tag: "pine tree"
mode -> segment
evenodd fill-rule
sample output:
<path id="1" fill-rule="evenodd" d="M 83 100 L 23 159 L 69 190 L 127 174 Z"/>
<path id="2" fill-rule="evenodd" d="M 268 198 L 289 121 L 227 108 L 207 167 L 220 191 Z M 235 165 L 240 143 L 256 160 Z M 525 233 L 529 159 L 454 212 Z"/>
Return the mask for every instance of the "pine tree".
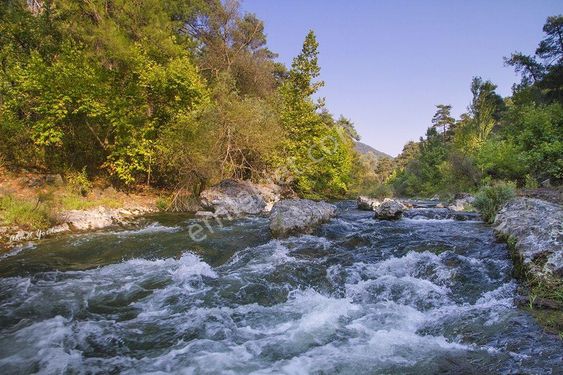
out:
<path id="1" fill-rule="evenodd" d="M 312 97 L 325 82 L 319 81 L 313 81 L 320 75 L 320 68 L 318 64 L 318 43 L 314 34 L 311 30 L 306 36 L 301 53 L 294 59 L 287 79 L 280 88 L 282 103 L 280 111 L 280 117 L 286 133 L 286 139 L 278 164 L 286 167 L 291 181 L 297 190 L 307 196 L 316 197 L 323 195 L 339 195 L 346 191 L 351 165 L 351 142 L 348 137 L 338 132 L 333 122 L 327 123 L 317 111 L 323 106 L 319 102 L 315 102 Z"/>
<path id="2" fill-rule="evenodd" d="M 446 140 L 446 133 L 447 129 L 453 125 L 455 121 L 453 117 L 451 117 L 451 111 L 452 105 L 447 105 L 440 104 L 435 106 L 438 108 L 435 114 L 432 119 L 433 127 L 438 128 L 438 127 L 442 128 L 443 137 L 444 143 Z"/>

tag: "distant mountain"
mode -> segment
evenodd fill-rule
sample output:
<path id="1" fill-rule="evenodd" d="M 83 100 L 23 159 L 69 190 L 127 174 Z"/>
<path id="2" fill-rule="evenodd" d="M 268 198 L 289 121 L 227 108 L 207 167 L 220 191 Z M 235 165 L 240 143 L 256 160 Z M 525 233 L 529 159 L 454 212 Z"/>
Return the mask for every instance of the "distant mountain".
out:
<path id="1" fill-rule="evenodd" d="M 370 153 L 374 155 L 377 159 L 386 158 L 393 159 L 393 157 L 370 146 L 361 142 L 356 142 L 355 144 L 355 148 L 358 153 L 362 154 L 366 154 Z"/>

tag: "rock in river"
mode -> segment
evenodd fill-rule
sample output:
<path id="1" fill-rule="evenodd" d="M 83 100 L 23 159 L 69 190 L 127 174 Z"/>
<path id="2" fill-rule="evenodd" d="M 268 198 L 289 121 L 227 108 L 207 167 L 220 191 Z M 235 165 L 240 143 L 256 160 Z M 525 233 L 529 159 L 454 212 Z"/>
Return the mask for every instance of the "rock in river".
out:
<path id="1" fill-rule="evenodd" d="M 375 218 L 383 220 L 395 220 L 400 219 L 402 215 L 406 208 L 401 202 L 394 200 L 386 200 L 375 208 Z"/>
<path id="2" fill-rule="evenodd" d="M 323 201 L 317 202 L 306 199 L 290 199 L 277 202 L 273 207 L 270 216 L 270 230 L 274 236 L 283 236 L 300 233 L 309 233 L 317 226 L 322 223 L 327 221 L 336 214 L 336 206 Z"/>
<path id="3" fill-rule="evenodd" d="M 218 216 L 229 216 L 236 217 L 248 214 L 256 214 L 269 211 L 275 202 L 280 199 L 281 191 L 280 187 L 276 185 L 262 185 L 254 184 L 248 181 L 243 181 L 228 179 L 220 182 L 219 184 L 207 189 L 200 194 L 201 204 L 204 209 L 211 211 Z"/>
<path id="4" fill-rule="evenodd" d="M 472 204 L 473 206 L 475 199 L 472 195 L 464 193 L 458 193 L 460 194 L 456 194 L 454 201 L 448 206 L 449 209 L 453 211 L 464 211 L 473 210 Z"/>
<path id="5" fill-rule="evenodd" d="M 357 208 L 361 210 L 364 210 L 371 211 L 381 204 L 382 203 L 378 200 L 374 198 L 370 198 L 365 196 L 359 196 L 357 199 Z"/>

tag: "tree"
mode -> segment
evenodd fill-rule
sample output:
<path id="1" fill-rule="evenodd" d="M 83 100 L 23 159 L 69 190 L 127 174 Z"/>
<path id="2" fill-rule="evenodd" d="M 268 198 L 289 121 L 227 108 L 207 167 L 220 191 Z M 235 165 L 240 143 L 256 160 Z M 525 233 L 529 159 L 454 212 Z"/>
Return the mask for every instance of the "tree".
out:
<path id="1" fill-rule="evenodd" d="M 432 119 L 432 123 L 435 128 L 441 127 L 443 136 L 444 142 L 446 141 L 446 130 L 453 125 L 455 121 L 453 117 L 451 117 L 451 111 L 452 105 L 447 105 L 440 104 L 435 106 L 438 108 L 435 114 Z"/>
<path id="2" fill-rule="evenodd" d="M 271 94 L 278 83 L 275 73 L 283 74 L 283 68 L 272 60 L 277 56 L 266 47 L 266 36 L 264 32 L 264 23 L 253 14 L 241 14 L 239 1 L 230 0 L 223 3 L 218 0 L 209 0 L 206 7 L 202 7 L 195 15 L 187 20 L 184 29 L 197 43 L 197 57 L 198 63 L 204 75 L 211 81 L 217 80 L 222 72 L 228 72 L 235 80 L 235 87 L 240 94 L 264 97 Z"/>
<path id="3" fill-rule="evenodd" d="M 320 75 L 320 68 L 318 64 L 318 44 L 314 34 L 311 30 L 306 36 L 301 53 L 294 59 L 286 81 L 280 87 L 281 104 L 280 117 L 287 137 L 283 144 L 282 152 L 278 157 L 278 165 L 286 168 L 291 181 L 294 187 L 305 195 L 312 196 L 318 196 L 323 194 L 334 195 L 343 194 L 347 189 L 347 184 L 351 168 L 352 152 L 352 144 L 348 137 L 338 131 L 331 116 L 323 115 L 316 112 L 320 107 L 319 103 L 314 102 L 311 96 L 323 85 L 322 81 L 314 81 Z"/>
<path id="4" fill-rule="evenodd" d="M 102 169 L 123 184 L 130 185 L 147 179 L 155 148 L 155 144 L 163 130 L 182 117 L 208 101 L 207 90 L 190 56 L 185 38 L 175 34 L 181 22 L 171 10 L 177 2 L 171 2 L 166 6 L 155 0 L 147 0 L 141 8 L 129 2 L 113 1 L 74 2 L 61 0 L 56 2 L 44 1 L 42 11 L 31 14 L 23 1 L 14 1 L 7 12 L 0 12 L 3 43 L 0 56 L 10 55 L 10 59 L 5 59 L 0 77 L 0 103 L 3 120 L 0 124 L 0 132 L 25 134 L 31 142 L 35 167 L 56 171 L 87 168 L 91 175 Z M 25 33 L 19 27 L 24 22 L 28 27 Z M 10 155 L 18 156 L 17 152 L 7 150 Z M 8 147 L 17 148 L 16 144 L 9 143 Z M 17 165 L 21 160 L 13 160 Z"/>
<path id="5" fill-rule="evenodd" d="M 343 129 L 350 138 L 356 141 L 360 141 L 360 136 L 356 129 L 355 130 L 354 124 L 351 120 L 347 118 L 342 115 L 341 114 L 335 124 L 339 127 Z"/>
<path id="6" fill-rule="evenodd" d="M 513 53 L 509 58 L 505 58 L 505 63 L 514 67 L 515 71 L 522 74 L 522 82 L 517 88 L 521 90 L 525 88 L 535 87 L 545 92 L 541 95 L 547 102 L 563 100 L 563 15 L 557 15 L 548 17 L 543 27 L 545 37 L 540 42 L 533 56 L 526 55 L 520 52 Z"/>

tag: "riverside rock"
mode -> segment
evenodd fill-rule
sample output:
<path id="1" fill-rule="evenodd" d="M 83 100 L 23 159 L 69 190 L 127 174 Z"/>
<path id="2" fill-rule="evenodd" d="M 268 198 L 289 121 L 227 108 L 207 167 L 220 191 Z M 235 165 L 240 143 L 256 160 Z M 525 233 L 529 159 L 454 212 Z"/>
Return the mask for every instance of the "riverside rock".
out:
<path id="1" fill-rule="evenodd" d="M 81 231 L 101 229 L 115 225 L 127 224 L 131 220 L 136 217 L 153 211 L 153 209 L 144 206 L 112 209 L 99 206 L 99 207 L 87 210 L 68 210 L 60 214 L 58 221 L 66 224 L 73 230 Z"/>
<path id="2" fill-rule="evenodd" d="M 471 209 L 475 199 L 472 195 L 464 193 L 461 193 L 456 195 L 453 202 L 448 206 L 449 209 L 453 211 L 467 211 Z"/>
<path id="3" fill-rule="evenodd" d="M 314 228 L 320 224 L 329 221 L 331 217 L 335 216 L 337 207 L 324 201 L 318 202 L 306 199 L 288 199 L 277 202 L 273 207 L 270 216 L 270 229 L 273 235 L 278 237 L 301 233 L 311 233 Z"/>
<path id="4" fill-rule="evenodd" d="M 527 269 L 534 274 L 540 277 L 554 275 L 559 277 L 563 276 L 563 210 L 561 205 L 544 201 L 539 199 L 519 197 L 508 202 L 497 215 L 493 225 L 496 232 L 506 237 L 511 237 L 516 240 L 515 248 Z"/>
<path id="5" fill-rule="evenodd" d="M 83 231 L 96 230 L 119 225 L 126 225 L 131 223 L 137 217 L 155 211 L 155 207 L 139 206 L 131 206 L 124 208 L 119 208 L 113 209 L 100 206 L 86 210 L 69 210 L 61 212 L 56 218 L 58 224 L 46 229 L 32 230 L 18 230 L 17 227 L 0 227 L 0 245 L 3 241 L 9 247 L 14 246 L 22 242 L 29 241 L 34 241 L 60 234 L 75 231 Z"/>
<path id="6" fill-rule="evenodd" d="M 400 219 L 403 213 L 406 209 L 405 205 L 398 201 L 389 199 L 385 201 L 375 208 L 375 213 L 374 218 L 382 220 L 395 220 Z"/>
<path id="7" fill-rule="evenodd" d="M 359 196 L 357 199 L 357 208 L 361 210 L 373 211 L 373 210 L 382 203 L 378 200 L 374 198 L 370 198 L 365 196 Z"/>
<path id="8" fill-rule="evenodd" d="M 242 181 L 230 179 L 222 181 L 218 184 L 204 191 L 200 195 L 201 205 L 205 210 L 213 212 L 217 216 L 229 216 L 236 217 L 251 214 L 257 214 L 271 210 L 273 204 L 279 200 L 281 195 L 281 188 L 275 184 L 263 185 L 254 184 L 248 181 Z"/>

